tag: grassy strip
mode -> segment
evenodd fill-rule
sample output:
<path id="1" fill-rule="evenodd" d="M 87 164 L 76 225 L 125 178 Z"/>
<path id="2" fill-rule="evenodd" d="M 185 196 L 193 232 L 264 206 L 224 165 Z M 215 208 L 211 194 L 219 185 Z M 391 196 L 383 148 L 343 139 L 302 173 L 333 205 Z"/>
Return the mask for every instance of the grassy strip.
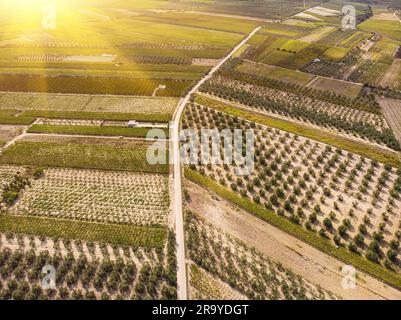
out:
<path id="1" fill-rule="evenodd" d="M 28 133 L 39 133 L 62 134 L 92 135 L 99 136 L 114 136 L 137 137 L 146 137 L 148 132 L 152 128 L 129 128 L 125 127 L 103 126 L 91 126 L 69 125 L 45 125 L 35 124 L 29 128 Z M 161 129 L 167 138 L 169 134 L 169 129 Z"/>
<path id="2" fill-rule="evenodd" d="M 34 122 L 35 118 L 33 117 L 20 115 L 16 116 L 18 112 L 14 110 L 0 110 L 0 124 L 22 125 L 28 125 Z"/>
<path id="3" fill-rule="evenodd" d="M 98 144 L 67 142 L 63 143 L 53 142 L 44 142 L 18 141 L 0 155 L 0 163 L 4 164 L 27 165 L 32 166 L 55 167 L 80 168 L 88 169 L 115 170 L 140 172 L 151 173 L 168 173 L 169 169 L 168 164 L 149 164 L 146 157 L 148 146 L 146 143 L 129 146 L 123 146 L 110 142 Z M 168 151 L 166 151 L 166 159 L 168 159 Z"/>
<path id="4" fill-rule="evenodd" d="M 5 145 L 5 141 L 0 140 L 0 147 L 4 146 Z"/>
<path id="5" fill-rule="evenodd" d="M 360 142 L 356 142 L 336 134 L 335 134 L 288 121 L 275 118 L 234 107 L 207 97 L 197 95 L 196 102 L 198 103 L 235 116 L 264 125 L 286 131 L 334 146 L 359 155 L 376 160 L 383 163 L 391 165 L 398 168 L 401 168 L 401 163 L 400 156 L 395 152 L 390 151 L 372 146 L 366 143 Z"/>
<path id="6" fill-rule="evenodd" d="M 148 122 L 169 122 L 172 118 L 171 114 L 156 113 L 152 114 L 142 113 L 123 113 L 101 112 L 95 112 L 55 111 L 44 111 L 28 110 L 21 113 L 21 116 L 24 117 L 39 118 L 37 117 L 55 119 L 61 118 L 64 119 L 79 119 L 108 120 L 123 121 L 134 120 Z"/>
<path id="7" fill-rule="evenodd" d="M 147 227 L 127 225 L 111 224 L 105 224 L 82 221 L 78 221 L 24 216 L 19 216 L 6 214 L 0 216 L 0 232 L 11 232 L 32 235 L 51 237 L 57 236 L 68 239 L 77 239 L 100 242 L 113 243 L 127 245 L 155 247 L 163 247 L 166 239 L 167 229 L 160 227 Z"/>
<path id="8" fill-rule="evenodd" d="M 392 272 L 380 265 L 370 261 L 362 256 L 353 253 L 344 247 L 336 248 L 331 241 L 317 235 L 317 234 L 291 222 L 287 219 L 276 214 L 257 204 L 246 198 L 240 196 L 228 189 L 208 178 L 192 170 L 185 168 L 185 177 L 194 182 L 211 190 L 232 203 L 249 212 L 261 218 L 267 222 L 289 234 L 315 247 L 321 251 L 355 267 L 364 272 L 401 290 L 401 275 Z"/>

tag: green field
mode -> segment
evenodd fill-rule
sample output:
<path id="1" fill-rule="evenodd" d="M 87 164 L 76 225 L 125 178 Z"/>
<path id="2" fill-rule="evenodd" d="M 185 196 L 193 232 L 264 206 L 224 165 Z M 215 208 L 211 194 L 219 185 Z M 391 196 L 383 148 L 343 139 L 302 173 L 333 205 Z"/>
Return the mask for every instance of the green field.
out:
<path id="1" fill-rule="evenodd" d="M 332 47 L 323 53 L 322 57 L 333 61 L 337 61 L 341 60 L 348 54 L 350 50 L 345 48 L 337 47 Z"/>
<path id="2" fill-rule="evenodd" d="M 192 58 L 220 59 L 248 33 L 263 22 L 257 20 L 195 14 L 188 12 L 159 12 L 154 9 L 170 7 L 170 3 L 166 1 L 141 1 L 132 6 L 125 3 L 103 3 L 89 4 L 84 1 L 74 0 L 72 5 L 63 5 L 57 16 L 57 28 L 53 30 L 43 30 L 40 22 L 42 18 L 42 7 L 39 2 L 32 2 L 17 11 L 11 0 L 0 4 L 0 18 L 2 29 L 0 36 L 0 91 L 136 95 L 150 96 L 159 84 L 167 87 L 157 92 L 157 96 L 179 97 L 185 94 L 186 90 L 211 68 L 197 61 L 192 65 Z M 137 10 L 133 15 L 128 7 Z"/>
<path id="3" fill-rule="evenodd" d="M 262 34 L 268 34 L 287 37 L 298 37 L 310 31 L 310 30 L 311 29 L 300 26 L 293 26 L 282 24 L 272 23 L 268 23 L 257 33 Z"/>
<path id="4" fill-rule="evenodd" d="M 309 74 L 295 71 L 288 69 L 273 66 L 262 64 L 251 63 L 247 62 L 244 62 L 239 65 L 236 68 L 237 71 L 245 73 L 258 75 L 262 75 L 268 78 L 288 82 L 293 83 L 299 85 L 303 85 L 307 84 L 311 80 L 312 80 L 314 76 Z"/>
<path id="5" fill-rule="evenodd" d="M 16 110 L 0 110 L 0 124 L 5 124 L 24 125 L 28 125 L 34 122 L 35 121 L 35 117 L 28 116 L 19 114 Z"/>
<path id="6" fill-rule="evenodd" d="M 370 37 L 370 34 L 358 31 L 353 33 L 346 38 L 339 42 L 339 46 L 342 46 L 348 48 L 353 48 L 361 42 L 365 40 Z"/>
<path id="7" fill-rule="evenodd" d="M 118 170 L 153 173 L 168 173 L 168 164 L 164 165 L 160 164 L 152 165 L 147 162 L 146 155 L 148 144 L 142 142 L 125 144 L 121 143 L 117 140 L 100 141 L 92 141 L 88 139 L 81 141 L 78 139 L 73 142 L 61 142 L 19 141 L 4 151 L 0 156 L 0 164 L 7 164 L 50 167 L 59 167 L 110 170 Z M 168 160 L 167 151 L 166 156 Z"/>
<path id="8" fill-rule="evenodd" d="M 135 246 L 158 247 L 163 247 L 167 236 L 167 229 L 160 227 L 145 227 L 129 225 L 106 224 L 82 221 L 75 221 L 71 220 L 10 215 L 3 213 L 0 217 L 0 232 L 10 232 L 36 236 L 51 237 L 60 237 L 72 240 L 76 239 L 106 243 Z"/>
<path id="9" fill-rule="evenodd" d="M 400 21 L 393 21 L 373 19 L 369 19 L 365 21 L 358 25 L 359 28 L 366 31 L 378 33 L 389 37 L 394 40 L 398 40 L 401 41 L 401 25 Z"/>
<path id="10" fill-rule="evenodd" d="M 292 69 L 298 69 L 314 59 L 320 57 L 329 47 L 323 44 L 315 43 L 310 45 L 295 53 L 286 49 L 285 50 L 286 45 L 280 47 L 280 49 L 276 49 L 266 56 L 264 56 L 261 62 L 281 67 Z M 292 48 L 291 44 L 289 48 Z"/>
<path id="11" fill-rule="evenodd" d="M 397 51 L 401 44 L 401 42 L 382 37 L 374 45 L 370 51 L 372 52 L 371 59 L 378 63 L 382 63 L 390 65 L 393 61 L 395 52 Z"/>
<path id="12" fill-rule="evenodd" d="M 29 128 L 28 133 L 41 133 L 62 134 L 83 135 L 106 136 L 113 136 L 136 137 L 146 137 L 150 129 L 151 128 L 128 128 L 124 127 L 102 126 L 96 126 L 66 125 L 47 125 L 35 124 Z M 169 129 L 162 129 L 167 139 L 169 135 Z"/>

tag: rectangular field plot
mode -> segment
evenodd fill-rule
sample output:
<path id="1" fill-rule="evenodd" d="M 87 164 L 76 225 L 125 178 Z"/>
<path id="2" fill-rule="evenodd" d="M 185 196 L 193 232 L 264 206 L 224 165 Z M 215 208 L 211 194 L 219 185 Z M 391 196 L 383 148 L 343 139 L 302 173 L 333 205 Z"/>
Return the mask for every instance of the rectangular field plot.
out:
<path id="1" fill-rule="evenodd" d="M 35 118 L 33 117 L 18 114 L 18 110 L 1 110 L 0 108 L 0 123 L 3 124 L 24 125 L 28 125 L 34 122 Z"/>
<path id="2" fill-rule="evenodd" d="M 128 171 L 154 173 L 168 173 L 168 165 L 155 164 L 155 165 L 149 164 L 146 158 L 146 154 L 149 144 L 137 141 L 126 142 L 115 139 L 82 139 L 76 138 L 72 139 L 54 138 L 44 139 L 41 137 L 35 141 L 19 141 L 2 153 L 0 159 L 0 164 L 10 164 L 52 167 L 82 168 L 87 169 L 117 170 Z"/>
<path id="3" fill-rule="evenodd" d="M 46 169 L 43 177 L 32 181 L 32 186 L 26 189 L 22 197 L 12 209 L 11 213 L 16 214 L 40 216 L 109 223 L 131 224 L 147 226 L 166 226 L 169 209 L 168 184 L 168 178 L 162 175 L 149 175 L 124 172 L 111 172 L 62 169 Z"/>
<path id="4" fill-rule="evenodd" d="M 124 96 L 99 96 L 39 93 L 16 93 L 0 92 L 0 123 L 7 124 L 30 124 L 38 117 L 88 119 L 119 120 L 157 121 L 162 122 L 169 121 L 178 103 L 178 99 L 169 97 L 146 97 Z"/>
<path id="5" fill-rule="evenodd" d="M 162 85 L 166 88 L 157 92 L 157 96 L 164 96 L 179 97 L 190 87 L 193 81 L 183 80 L 138 79 L 111 77 L 59 76 L 50 76 L 34 74 L 0 74 L 0 91 L 13 92 L 65 93 L 80 94 L 103 94 L 126 95 L 152 96 L 155 89 Z"/>
<path id="6" fill-rule="evenodd" d="M 314 76 L 309 74 L 278 67 L 268 65 L 245 62 L 237 66 L 236 69 L 240 72 L 257 75 L 262 75 L 268 78 L 283 81 L 292 83 L 300 85 L 304 85 L 313 79 Z"/>
<path id="7" fill-rule="evenodd" d="M 395 100 L 382 98 L 378 100 L 383 111 L 383 113 L 390 126 L 391 127 L 394 134 L 400 143 L 401 143 L 401 104 L 399 100 Z"/>
<path id="8" fill-rule="evenodd" d="M 361 85 L 334 79 L 324 78 L 318 77 L 318 79 L 307 86 L 313 88 L 320 90 L 327 90 L 346 96 L 357 97 L 362 87 Z"/>
<path id="9" fill-rule="evenodd" d="M 371 19 L 373 18 L 366 20 L 357 26 L 361 29 L 370 32 L 376 32 L 376 33 L 385 35 L 395 40 L 401 40 L 401 25 L 400 21 L 381 20 L 377 19 Z"/>

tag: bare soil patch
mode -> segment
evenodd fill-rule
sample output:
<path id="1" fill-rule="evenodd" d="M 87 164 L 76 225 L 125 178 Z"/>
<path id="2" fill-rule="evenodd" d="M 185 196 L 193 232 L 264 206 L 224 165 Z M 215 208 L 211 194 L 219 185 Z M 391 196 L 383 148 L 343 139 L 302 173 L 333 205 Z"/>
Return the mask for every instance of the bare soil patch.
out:
<path id="1" fill-rule="evenodd" d="M 13 125 L 0 125 L 0 140 L 2 141 L 6 141 L 6 142 L 11 140 L 17 136 L 21 133 L 24 127 L 23 126 Z"/>
<path id="2" fill-rule="evenodd" d="M 378 98 L 378 101 L 382 109 L 384 115 L 394 134 L 397 139 L 401 142 L 401 102 L 400 100 L 396 100 L 384 98 Z"/>
<path id="3" fill-rule="evenodd" d="M 401 71 L 401 59 L 396 59 L 387 70 L 380 81 L 380 85 L 384 87 L 389 86 L 393 86 L 397 79 Z"/>

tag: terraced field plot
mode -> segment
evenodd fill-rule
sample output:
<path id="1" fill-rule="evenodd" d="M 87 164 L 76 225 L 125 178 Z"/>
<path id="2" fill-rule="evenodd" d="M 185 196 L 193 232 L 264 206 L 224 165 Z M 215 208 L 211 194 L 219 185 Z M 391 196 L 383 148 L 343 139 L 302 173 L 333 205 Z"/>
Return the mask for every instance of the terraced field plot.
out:
<path id="1" fill-rule="evenodd" d="M 130 173 L 84 171 L 61 169 L 47 169 L 44 173 L 44 177 L 33 181 L 32 186 L 25 191 L 22 197 L 10 212 L 16 214 L 54 217 L 110 223 L 120 223 L 140 225 L 166 225 L 169 208 L 169 204 L 167 188 L 167 178 L 161 175 L 142 175 Z"/>

